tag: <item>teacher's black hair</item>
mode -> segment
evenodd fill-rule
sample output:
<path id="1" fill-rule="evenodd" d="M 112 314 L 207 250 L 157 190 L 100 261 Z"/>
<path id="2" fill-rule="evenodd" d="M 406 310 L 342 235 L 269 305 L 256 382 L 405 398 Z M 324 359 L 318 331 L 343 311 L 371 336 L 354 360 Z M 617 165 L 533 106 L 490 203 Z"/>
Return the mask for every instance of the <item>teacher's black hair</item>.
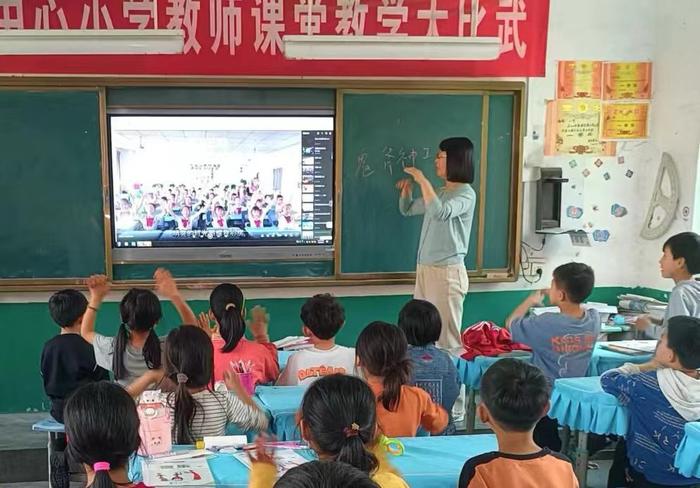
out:
<path id="1" fill-rule="evenodd" d="M 473 153 L 474 147 L 472 141 L 466 137 L 451 137 L 440 142 L 439 147 L 440 151 L 445 151 L 447 155 L 446 166 L 446 177 L 447 181 L 459 183 L 473 183 L 474 179 L 474 172 Z"/>

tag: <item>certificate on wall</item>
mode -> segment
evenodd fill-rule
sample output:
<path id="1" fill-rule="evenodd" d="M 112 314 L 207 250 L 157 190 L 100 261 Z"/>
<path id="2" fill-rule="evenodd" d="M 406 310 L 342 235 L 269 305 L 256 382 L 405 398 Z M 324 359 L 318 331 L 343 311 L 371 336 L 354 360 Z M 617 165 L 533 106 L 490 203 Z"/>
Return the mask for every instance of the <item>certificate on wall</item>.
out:
<path id="1" fill-rule="evenodd" d="M 652 63 L 648 62 L 629 62 L 627 63 L 604 63 L 603 72 L 604 85 L 603 86 L 603 99 L 608 100 L 641 99 L 651 99 L 652 75 Z"/>
<path id="2" fill-rule="evenodd" d="M 603 61 L 558 61 L 557 90 L 556 99 L 589 98 L 595 98 L 600 99 L 602 95 L 602 73 Z"/>
<path id="3" fill-rule="evenodd" d="M 602 128 L 601 139 L 606 140 L 617 140 L 644 139 L 648 138 L 648 129 L 649 103 L 604 103 L 602 114 Z"/>
<path id="4" fill-rule="evenodd" d="M 615 142 L 604 142 L 600 140 L 601 101 L 592 99 L 575 99 L 573 100 L 555 100 L 547 102 L 547 113 L 546 118 L 544 154 L 548 156 L 564 154 L 596 155 L 611 156 L 615 154 L 616 148 Z"/>

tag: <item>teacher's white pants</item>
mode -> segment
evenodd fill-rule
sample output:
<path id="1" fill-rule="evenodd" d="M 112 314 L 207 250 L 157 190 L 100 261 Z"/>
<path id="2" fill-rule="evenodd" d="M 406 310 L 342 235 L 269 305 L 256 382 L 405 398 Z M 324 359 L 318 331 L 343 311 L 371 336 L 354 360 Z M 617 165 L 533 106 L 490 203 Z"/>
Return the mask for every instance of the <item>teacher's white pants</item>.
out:
<path id="1" fill-rule="evenodd" d="M 443 266 L 437 266 L 417 265 L 414 298 L 429 301 L 437 308 L 442 322 L 441 334 L 438 343 L 439 347 L 458 355 L 462 348 L 461 331 L 464 298 L 468 291 L 469 283 L 466 267 L 462 264 Z M 466 392 L 463 384 L 452 410 L 452 417 L 458 424 L 462 424 L 465 414 Z"/>
<path id="2" fill-rule="evenodd" d="M 444 266 L 437 266 L 417 265 L 416 282 L 414 298 L 430 301 L 438 310 L 442 321 L 442 331 L 437 345 L 444 349 L 458 349 L 462 347 L 461 340 L 461 330 L 463 310 L 463 302 L 469 286 L 467 271 L 463 264 Z"/>

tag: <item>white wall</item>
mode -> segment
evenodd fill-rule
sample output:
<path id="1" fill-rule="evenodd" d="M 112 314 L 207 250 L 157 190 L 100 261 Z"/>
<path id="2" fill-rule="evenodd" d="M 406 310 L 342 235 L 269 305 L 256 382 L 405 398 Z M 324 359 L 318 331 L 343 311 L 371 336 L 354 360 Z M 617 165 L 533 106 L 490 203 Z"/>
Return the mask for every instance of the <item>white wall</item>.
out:
<path id="1" fill-rule="evenodd" d="M 653 60 L 658 22 L 655 17 L 658 0 L 552 0 L 550 11 L 546 78 L 530 78 L 528 92 L 527 135 L 524 152 L 526 165 L 559 167 L 563 168 L 564 176 L 577 181 L 573 202 L 563 202 L 564 209 L 570 203 L 579 204 L 582 200 L 584 213 L 578 224 L 593 223 L 593 229 L 606 229 L 612 235 L 607 243 L 591 242 L 591 248 L 572 247 L 568 235 L 548 237 L 544 251 L 535 254 L 546 258 L 544 279 L 536 285 L 531 285 L 521 279 L 517 283 L 503 284 L 475 285 L 473 291 L 484 290 L 513 289 L 547 286 L 553 269 L 560 264 L 574 260 L 587 263 L 596 270 L 597 286 L 635 286 L 641 281 L 631 239 L 637 242 L 641 221 L 646 210 L 645 199 L 638 195 L 637 182 L 645 177 L 653 150 L 650 142 L 624 144 L 618 147 L 618 154 L 626 157 L 623 165 L 618 164 L 617 157 L 601 158 L 605 164 L 599 169 L 593 164 L 598 157 L 569 156 L 543 157 L 545 109 L 545 101 L 555 97 L 556 63 L 560 60 L 584 60 L 635 61 Z M 523 239 L 538 249 L 541 245 L 541 236 L 534 234 L 534 183 L 525 183 L 523 214 Z M 628 215 L 619 219 L 611 215 L 610 208 L 615 202 L 627 207 Z M 581 173 L 585 167 L 591 171 L 589 178 L 583 178 Z M 632 178 L 624 177 L 628 168 L 635 172 Z M 571 169 L 568 162 L 576 160 L 577 168 Z M 603 179 L 605 171 L 611 174 L 609 182 Z"/>
<path id="2" fill-rule="evenodd" d="M 700 142 L 700 61 L 698 38 L 700 31 L 700 3 L 696 0 L 675 0 L 671 2 L 655 2 L 654 16 L 657 23 L 654 56 L 654 95 L 651 128 L 652 142 L 657 155 L 663 150 L 673 157 L 679 170 L 681 183 L 679 208 L 674 221 L 668 233 L 657 241 L 643 242 L 640 247 L 640 262 L 644 264 L 645 271 L 640 278 L 641 285 L 661 289 L 669 289 L 673 284 L 659 276 L 657 263 L 664 240 L 676 233 L 689 230 L 700 231 L 700 209 L 696 204 L 698 153 Z M 645 202 L 649 201 L 660 160 L 658 155 L 648 169 L 648 178 L 640 187 L 640 196 Z M 682 215 L 682 208 L 688 206 L 692 212 L 686 219 Z"/>

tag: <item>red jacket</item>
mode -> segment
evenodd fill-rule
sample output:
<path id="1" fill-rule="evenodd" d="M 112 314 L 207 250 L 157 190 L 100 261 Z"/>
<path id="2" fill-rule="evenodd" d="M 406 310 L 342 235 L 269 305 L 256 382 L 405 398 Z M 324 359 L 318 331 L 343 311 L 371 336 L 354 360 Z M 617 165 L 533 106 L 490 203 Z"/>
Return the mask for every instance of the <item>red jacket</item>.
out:
<path id="1" fill-rule="evenodd" d="M 471 326 L 464 330 L 461 335 L 462 344 L 466 350 L 461 357 L 466 360 L 472 360 L 478 356 L 496 356 L 516 350 L 532 351 L 529 347 L 521 343 L 513 342 L 510 332 L 506 329 L 498 326 L 492 322 L 482 321 Z"/>

